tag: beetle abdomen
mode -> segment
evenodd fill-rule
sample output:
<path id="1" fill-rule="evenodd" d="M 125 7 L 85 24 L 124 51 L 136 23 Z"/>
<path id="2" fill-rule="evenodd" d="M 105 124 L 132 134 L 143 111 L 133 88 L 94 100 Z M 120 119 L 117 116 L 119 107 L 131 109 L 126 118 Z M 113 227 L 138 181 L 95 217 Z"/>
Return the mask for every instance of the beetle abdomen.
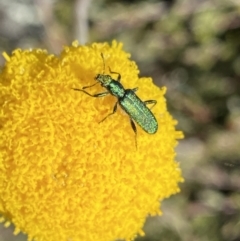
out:
<path id="1" fill-rule="evenodd" d="M 157 132 L 158 126 L 157 120 L 151 111 L 141 99 L 135 94 L 133 90 L 129 89 L 127 89 L 123 98 L 119 98 L 119 104 L 122 108 L 130 117 L 132 119 L 145 131 L 150 134 L 153 134 Z"/>

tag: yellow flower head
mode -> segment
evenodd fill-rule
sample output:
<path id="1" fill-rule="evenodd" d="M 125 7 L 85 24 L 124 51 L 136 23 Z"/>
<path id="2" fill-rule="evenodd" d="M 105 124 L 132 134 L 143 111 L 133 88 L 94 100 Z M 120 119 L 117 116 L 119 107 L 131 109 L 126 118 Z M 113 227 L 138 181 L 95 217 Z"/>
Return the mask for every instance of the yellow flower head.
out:
<path id="1" fill-rule="evenodd" d="M 138 234 L 143 235 L 142 229 L 146 216 L 160 214 L 159 201 L 179 191 L 178 184 L 183 180 L 178 164 L 174 159 L 175 155 L 174 148 L 177 143 L 176 139 L 182 138 L 182 133 L 175 130 L 176 122 L 167 111 L 164 95 L 167 88 L 159 88 L 153 84 L 151 78 L 139 78 L 137 65 L 129 59 L 130 55 L 122 50 L 122 44 L 113 41 L 112 45 L 105 43 L 96 43 L 89 46 L 79 46 L 75 41 L 72 46 L 65 47 L 60 56 L 49 55 L 45 50 L 15 50 L 10 57 L 4 52 L 6 63 L 0 74 L 0 206 L 1 220 L 7 227 L 11 221 L 16 227 L 15 234 L 21 231 L 29 235 L 29 240 L 44 241 L 109 241 L 117 239 L 131 240 Z M 137 95 L 143 100 L 153 99 L 158 101 L 152 110 L 158 122 L 159 127 L 156 134 L 148 134 L 137 125 L 137 150 L 135 144 L 135 135 L 131 127 L 128 115 L 119 108 L 114 114 L 101 123 L 98 123 L 112 111 L 117 99 L 111 95 L 99 98 L 93 98 L 83 92 L 72 90 L 95 84 L 95 76 L 100 73 L 109 74 L 116 80 L 118 74 L 110 73 L 108 66 L 113 71 L 121 74 L 121 82 L 126 89 L 138 88 Z M 105 88 L 98 84 L 86 90 L 92 94 L 106 92 Z M 106 67 L 104 71 L 102 53 Z"/>

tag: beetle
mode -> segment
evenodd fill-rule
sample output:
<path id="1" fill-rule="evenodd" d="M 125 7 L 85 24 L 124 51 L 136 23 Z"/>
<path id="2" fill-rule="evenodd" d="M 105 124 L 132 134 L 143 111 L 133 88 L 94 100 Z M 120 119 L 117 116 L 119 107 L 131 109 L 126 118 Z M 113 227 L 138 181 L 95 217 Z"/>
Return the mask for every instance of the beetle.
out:
<path id="1" fill-rule="evenodd" d="M 115 72 L 111 71 L 110 66 L 109 69 L 110 74 L 117 74 L 118 76 L 116 80 L 109 75 L 105 74 L 105 63 L 104 58 L 101 52 L 101 56 L 103 61 L 104 70 L 102 74 L 97 74 L 95 78 L 97 82 L 92 85 L 83 87 L 82 89 L 74 88 L 72 90 L 83 92 L 88 95 L 92 97 L 103 97 L 110 94 L 116 97 L 117 101 L 114 106 L 112 113 L 108 114 L 105 118 L 100 121 L 99 123 L 103 122 L 107 118 L 112 115 L 117 111 L 118 104 L 128 115 L 130 119 L 131 126 L 135 134 L 135 141 L 137 134 L 137 129 L 134 121 L 146 132 L 149 134 L 155 134 L 158 129 L 158 123 L 154 115 L 151 111 L 147 106 L 149 104 L 153 104 L 152 108 L 158 102 L 155 100 L 149 100 L 143 101 L 134 93 L 139 89 L 137 88 L 129 89 L 125 89 L 121 83 L 121 77 L 120 73 Z M 100 83 L 103 88 L 104 87 L 107 91 L 100 93 L 95 94 L 91 94 L 84 89 L 90 88 Z M 137 147 L 137 140 L 136 145 Z"/>

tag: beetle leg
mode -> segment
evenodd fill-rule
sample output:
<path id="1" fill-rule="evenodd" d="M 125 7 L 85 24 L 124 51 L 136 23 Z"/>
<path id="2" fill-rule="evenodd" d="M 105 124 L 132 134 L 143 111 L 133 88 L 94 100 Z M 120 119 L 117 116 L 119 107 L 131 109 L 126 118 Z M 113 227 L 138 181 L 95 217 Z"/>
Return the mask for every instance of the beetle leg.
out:
<path id="1" fill-rule="evenodd" d="M 100 121 L 99 123 L 103 122 L 105 119 L 114 114 L 117 110 L 117 106 L 118 102 L 116 102 L 116 104 L 114 106 L 112 113 L 108 114 L 105 118 Z"/>
<path id="2" fill-rule="evenodd" d="M 146 104 L 144 105 L 153 104 L 151 108 L 152 109 L 157 103 L 157 101 L 155 100 L 148 100 L 143 102 Z"/>
<path id="3" fill-rule="evenodd" d="M 137 148 L 137 129 L 135 124 L 133 120 L 130 118 L 130 120 L 131 126 L 135 134 L 135 140 L 136 150 Z"/>
<path id="4" fill-rule="evenodd" d="M 138 90 L 138 87 L 131 89 L 134 93 L 135 92 Z"/>
<path id="5" fill-rule="evenodd" d="M 109 94 L 108 90 L 107 92 L 105 92 L 95 94 L 91 94 L 86 91 L 82 89 L 73 88 L 73 90 L 80 91 L 81 91 L 88 95 L 92 97 L 103 97 Z"/>
<path id="6" fill-rule="evenodd" d="M 100 83 L 98 82 L 95 83 L 89 86 L 82 87 L 82 89 L 86 89 L 94 86 Z"/>
<path id="7" fill-rule="evenodd" d="M 121 82 L 121 77 L 120 73 L 111 71 L 110 67 L 109 66 L 109 72 L 112 74 L 117 74 L 118 75 L 117 80 L 119 82 Z"/>

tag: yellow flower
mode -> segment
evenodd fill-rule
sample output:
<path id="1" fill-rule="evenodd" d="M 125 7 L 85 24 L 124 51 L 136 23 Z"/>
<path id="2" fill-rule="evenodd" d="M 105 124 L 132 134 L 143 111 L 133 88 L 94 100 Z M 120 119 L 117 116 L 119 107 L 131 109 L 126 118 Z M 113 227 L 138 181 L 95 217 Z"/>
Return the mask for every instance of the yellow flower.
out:
<path id="1" fill-rule="evenodd" d="M 139 71 L 135 63 L 129 59 L 130 55 L 122 50 L 122 44 L 113 41 L 111 45 L 104 43 L 96 43 L 89 46 L 79 46 L 75 41 L 71 46 L 65 47 L 60 56 L 49 55 L 46 51 L 40 49 L 32 50 L 15 50 L 11 57 L 4 53 L 6 63 L 0 74 L 0 206 L 1 220 L 7 227 L 11 222 L 16 226 L 15 234 L 21 231 L 29 235 L 29 240 L 46 241 L 109 241 L 117 239 L 132 240 L 137 234 L 144 235 L 142 229 L 146 216 L 160 214 L 159 205 L 161 200 L 179 191 L 178 183 L 183 181 L 178 163 L 174 159 L 175 155 L 174 148 L 177 143 L 176 139 L 182 138 L 182 133 L 175 130 L 176 122 L 166 110 L 165 88 L 159 88 L 153 84 L 151 78 L 138 78 Z M 153 99 L 157 100 L 157 104 L 152 110 L 158 121 L 159 127 L 157 134 L 150 135 L 137 126 L 137 150 L 135 144 L 135 136 L 130 124 L 128 116 L 119 107 L 115 114 L 98 124 L 112 110 L 117 98 L 111 95 L 100 98 L 94 98 L 73 89 L 91 85 L 95 83 L 94 77 L 99 73 L 103 73 L 103 61 L 100 54 L 103 53 L 106 66 L 105 73 L 109 74 L 108 66 L 115 72 L 121 73 L 121 82 L 125 88 L 139 87 L 137 94 L 142 100 Z M 97 85 L 87 90 L 91 93 L 99 93 L 107 90 Z M 114 79 L 118 76 L 111 74 Z"/>

